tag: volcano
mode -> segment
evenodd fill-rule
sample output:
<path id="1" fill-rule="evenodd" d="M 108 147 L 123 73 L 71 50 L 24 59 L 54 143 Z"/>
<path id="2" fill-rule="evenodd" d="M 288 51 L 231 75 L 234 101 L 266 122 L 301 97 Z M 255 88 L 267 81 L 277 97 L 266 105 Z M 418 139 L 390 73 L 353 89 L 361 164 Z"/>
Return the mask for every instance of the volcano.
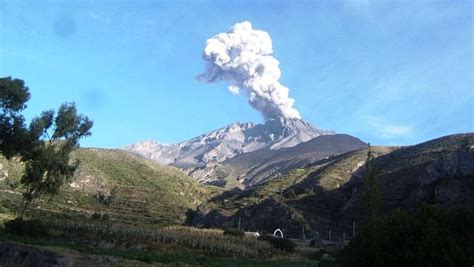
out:
<path id="1" fill-rule="evenodd" d="M 242 154 L 266 148 L 273 150 L 292 147 L 321 135 L 329 135 L 336 134 L 332 131 L 327 131 L 319 129 L 300 119 L 289 118 L 283 118 L 268 120 L 264 124 L 244 123 L 235 123 L 230 125 L 182 142 L 175 144 L 161 144 L 155 141 L 146 141 L 125 147 L 124 149 L 136 154 L 155 161 L 163 165 L 170 165 L 185 169 L 202 168 L 210 164 L 218 163 Z"/>

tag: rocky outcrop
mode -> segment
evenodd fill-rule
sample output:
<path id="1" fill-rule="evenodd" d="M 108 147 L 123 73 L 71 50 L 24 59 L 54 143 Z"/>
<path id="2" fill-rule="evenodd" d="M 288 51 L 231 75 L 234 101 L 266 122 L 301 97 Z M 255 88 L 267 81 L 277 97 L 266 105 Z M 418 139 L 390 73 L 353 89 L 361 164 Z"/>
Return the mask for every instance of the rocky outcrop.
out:
<path id="1" fill-rule="evenodd" d="M 91 267 L 96 266 L 110 267 L 115 266 L 143 266 L 146 265 L 135 261 L 129 261 L 108 256 L 100 256 L 83 254 L 70 250 L 66 250 L 62 249 L 61 252 L 55 251 L 50 249 L 8 242 L 0 242 L 0 266 L 9 266 L 13 267 L 18 266 L 52 266 L 56 267 L 91 266 Z"/>
<path id="2" fill-rule="evenodd" d="M 41 266 L 73 266 L 70 258 L 63 256 L 58 253 L 48 250 L 37 248 L 30 246 L 23 245 L 10 243 L 0 243 L 0 265 L 11 266 L 34 266 L 32 265 Z"/>
<path id="3" fill-rule="evenodd" d="M 5 168 L 4 170 L 4 167 L 2 163 L 0 163 L 0 181 L 2 181 L 6 179 L 7 177 L 8 179 L 8 172 Z"/>
<path id="4" fill-rule="evenodd" d="M 437 160 L 426 167 L 424 173 L 420 175 L 417 181 L 418 185 L 414 193 L 417 201 L 424 201 L 440 203 L 448 205 L 458 203 L 474 205 L 474 149 L 470 148 L 469 150 L 461 150 L 442 156 Z M 447 177 L 447 174 L 452 174 L 452 177 Z"/>
<path id="5" fill-rule="evenodd" d="M 412 209 L 418 207 L 423 203 L 436 203 L 442 205 L 453 205 L 457 204 L 474 205 L 474 150 L 472 146 L 474 142 L 474 134 L 460 134 L 434 140 L 414 146 L 403 148 L 375 159 L 374 163 L 378 170 L 377 178 L 383 199 L 382 212 L 389 212 L 397 208 Z M 363 208 L 356 203 L 360 203 L 362 197 L 363 177 L 358 176 L 342 189 L 348 198 L 347 207 L 351 207 L 352 211 L 348 208 L 346 212 L 351 214 Z"/>

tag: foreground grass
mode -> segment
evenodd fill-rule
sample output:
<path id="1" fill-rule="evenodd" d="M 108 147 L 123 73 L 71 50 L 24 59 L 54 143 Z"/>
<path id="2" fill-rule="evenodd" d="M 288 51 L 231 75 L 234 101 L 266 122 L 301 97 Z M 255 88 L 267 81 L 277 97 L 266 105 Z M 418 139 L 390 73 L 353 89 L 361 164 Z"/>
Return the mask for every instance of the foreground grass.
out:
<path id="1" fill-rule="evenodd" d="M 248 237 L 241 238 L 227 235 L 223 235 L 223 231 L 218 229 L 200 229 L 192 227 L 176 226 L 161 227 L 150 225 L 144 225 L 138 226 L 99 221 L 95 222 L 87 221 L 75 221 L 62 219 L 54 221 L 42 221 L 47 227 L 47 232 L 37 238 L 13 235 L 0 228 L 0 242 L 11 242 L 35 246 L 58 252 L 67 249 L 76 251 L 80 253 L 101 256 L 110 256 L 128 260 L 140 261 L 144 263 L 153 263 L 177 265 L 181 264 L 195 266 L 317 266 L 317 262 L 308 259 L 300 253 L 289 254 L 275 249 L 267 242 Z M 37 229 L 34 224 L 32 229 Z"/>
<path id="2" fill-rule="evenodd" d="M 2 232 L 0 235 L 0 242 L 9 242 L 30 245 L 49 249 L 58 252 L 65 249 L 74 250 L 82 253 L 100 256 L 109 256 L 118 257 L 123 259 L 140 261 L 146 263 L 177 264 L 186 264 L 194 266 L 318 266 L 316 261 L 298 259 L 294 260 L 288 259 L 269 259 L 265 260 L 261 259 L 230 258 L 224 257 L 214 257 L 199 255 L 194 255 L 180 252 L 170 253 L 165 253 L 151 252 L 134 249 L 123 250 L 102 248 L 93 246 L 79 245 L 60 241 L 56 241 L 42 238 L 36 239 L 12 235 Z"/>

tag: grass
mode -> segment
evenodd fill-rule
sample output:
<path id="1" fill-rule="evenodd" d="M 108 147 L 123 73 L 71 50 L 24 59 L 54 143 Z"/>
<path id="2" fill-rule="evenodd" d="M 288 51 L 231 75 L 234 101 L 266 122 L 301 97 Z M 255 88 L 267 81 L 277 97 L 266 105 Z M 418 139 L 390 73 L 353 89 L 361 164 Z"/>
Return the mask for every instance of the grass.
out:
<path id="1" fill-rule="evenodd" d="M 50 228 L 50 235 L 46 238 L 34 238 L 10 235 L 1 230 L 0 235 L 0 242 L 12 242 L 31 245 L 49 249 L 60 252 L 65 249 L 69 249 L 88 254 L 117 257 L 130 260 L 137 260 L 147 263 L 180 264 L 214 266 L 316 266 L 318 262 L 297 256 L 290 257 L 286 254 L 271 248 L 271 245 L 264 241 L 260 241 L 252 238 L 241 238 L 223 235 L 222 230 L 214 229 L 200 229 L 189 227 L 178 226 L 159 228 L 140 228 L 123 225 L 100 223 L 84 223 L 61 221 L 47 222 Z"/>
<path id="2" fill-rule="evenodd" d="M 180 253 L 168 254 L 151 253 L 138 250 L 121 250 L 103 249 L 99 248 L 61 243 L 44 242 L 35 240 L 21 240 L 20 242 L 16 241 L 14 242 L 48 248 L 54 251 L 61 251 L 65 249 L 71 249 L 83 253 L 101 256 L 111 256 L 131 260 L 140 261 L 146 263 L 151 263 L 172 264 L 173 266 L 176 264 L 182 264 L 194 266 L 208 266 L 212 267 L 229 266 L 241 267 L 248 266 L 269 266 L 296 266 L 294 267 L 303 266 L 318 266 L 317 261 L 307 260 L 297 260 L 287 259 L 269 260 L 253 259 L 235 258 L 213 257 L 185 254 Z M 10 241 L 1 238 L 2 241 Z"/>

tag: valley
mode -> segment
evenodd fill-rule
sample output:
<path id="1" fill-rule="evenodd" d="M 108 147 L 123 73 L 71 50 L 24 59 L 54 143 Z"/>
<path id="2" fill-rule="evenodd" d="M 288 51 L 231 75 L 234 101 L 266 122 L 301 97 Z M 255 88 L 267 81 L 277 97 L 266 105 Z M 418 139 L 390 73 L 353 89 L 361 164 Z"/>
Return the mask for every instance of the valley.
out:
<path id="1" fill-rule="evenodd" d="M 254 264 L 262 265 L 285 261 L 286 256 L 265 242 L 246 237 L 242 239 L 223 235 L 223 229 L 240 228 L 245 231 L 271 235 L 276 228 L 281 229 L 285 237 L 297 240 L 316 240 L 317 244 L 350 242 L 365 224 L 364 187 L 367 153 L 371 151 L 381 195 L 381 215 L 390 214 L 397 209 L 416 210 L 426 204 L 436 204 L 447 207 L 463 204 L 472 207 L 474 203 L 474 134 L 461 134 L 444 137 L 409 147 L 369 147 L 358 139 L 347 135 L 331 134 L 318 136 L 294 146 L 272 149 L 268 146 L 250 152 L 237 154 L 220 162 L 208 162 L 205 168 L 212 164 L 215 171 L 208 174 L 211 180 L 221 180 L 225 183 L 213 183 L 185 174 L 190 169 L 164 165 L 125 150 L 111 150 L 92 148 L 81 148 L 73 154 L 73 159 L 80 159 L 80 164 L 73 177 L 57 196 L 39 199 L 27 213 L 29 218 L 47 222 L 55 234 L 47 238 L 22 239 L 21 243 L 31 246 L 30 251 L 36 251 L 43 243 L 54 248 L 67 247 L 80 252 L 73 257 L 58 253 L 70 261 L 87 261 L 89 253 L 97 255 L 93 262 L 106 262 L 111 255 L 113 264 L 176 263 L 200 264 L 195 259 L 179 255 L 202 255 L 201 263 L 211 266 L 226 266 L 228 256 L 255 258 Z M 23 166 L 14 160 L 1 159 L 0 177 L 1 217 L 3 221 L 13 218 L 21 203 L 21 188 L 19 181 Z M 293 254 L 295 258 L 284 265 L 313 266 L 312 257 L 322 248 L 302 246 Z M 253 253 L 247 250 L 248 246 L 256 246 Z M 3 240 L 7 241 L 18 240 L 7 236 Z M 233 178 L 235 187 L 229 186 Z M 222 177 L 215 178 L 218 171 Z"/>
<path id="2" fill-rule="evenodd" d="M 250 267 L 254 266 L 285 267 L 474 266 L 474 48 L 473 43 L 474 1 L 427 0 L 243 1 L 96 0 L 78 1 L 56 1 L 0 0 L 0 267 L 46 266 L 59 267 L 174 266 Z"/>

